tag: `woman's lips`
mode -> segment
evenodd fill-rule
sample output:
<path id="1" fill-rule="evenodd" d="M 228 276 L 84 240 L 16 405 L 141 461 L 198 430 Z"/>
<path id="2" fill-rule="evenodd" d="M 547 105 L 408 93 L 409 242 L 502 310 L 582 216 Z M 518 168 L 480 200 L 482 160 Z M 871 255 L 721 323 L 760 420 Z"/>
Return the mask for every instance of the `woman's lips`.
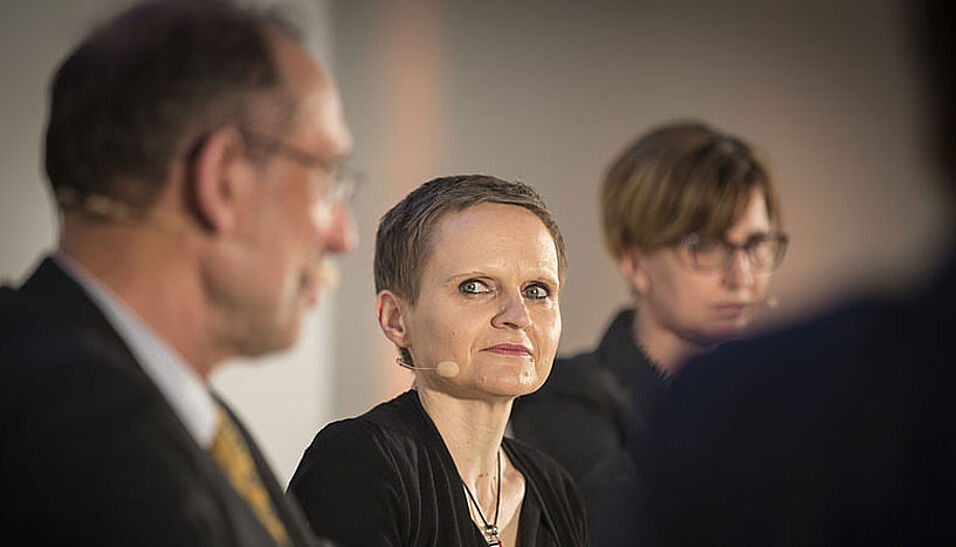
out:
<path id="1" fill-rule="evenodd" d="M 749 307 L 749 304 L 723 304 L 714 306 L 714 309 L 719 316 L 724 317 L 737 317 L 746 311 Z"/>
<path id="2" fill-rule="evenodd" d="M 483 350 L 493 353 L 510 356 L 522 357 L 531 356 L 531 351 L 525 346 L 518 344 L 498 344 Z"/>

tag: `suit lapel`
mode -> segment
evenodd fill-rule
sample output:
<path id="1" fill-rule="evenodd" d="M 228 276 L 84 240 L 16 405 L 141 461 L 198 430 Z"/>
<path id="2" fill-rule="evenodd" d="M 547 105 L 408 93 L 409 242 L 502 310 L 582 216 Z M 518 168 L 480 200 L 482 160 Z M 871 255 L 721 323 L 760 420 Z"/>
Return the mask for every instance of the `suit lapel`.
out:
<path id="1" fill-rule="evenodd" d="M 48 256 L 17 292 L 26 297 L 41 321 L 52 329 L 74 330 L 80 336 L 92 339 L 115 358 L 108 360 L 125 368 L 150 386 L 153 402 L 165 410 L 162 430 L 189 460 L 199 477 L 203 478 L 206 488 L 213 496 L 227 522 L 233 546 L 275 546 L 274 541 L 207 451 L 197 444 L 162 394 L 138 363 L 131 350 L 79 284 Z M 264 463 L 258 449 L 252 448 L 261 476 L 268 480 L 270 493 L 275 499 L 275 480 L 271 473 L 262 473 Z M 302 536 L 301 531 L 289 521 L 290 535 L 296 545 L 308 545 L 308 536 Z M 288 518 L 288 508 L 282 499 L 275 502 L 285 522 Z M 254 447 L 246 432 L 242 430 L 250 446 Z"/>

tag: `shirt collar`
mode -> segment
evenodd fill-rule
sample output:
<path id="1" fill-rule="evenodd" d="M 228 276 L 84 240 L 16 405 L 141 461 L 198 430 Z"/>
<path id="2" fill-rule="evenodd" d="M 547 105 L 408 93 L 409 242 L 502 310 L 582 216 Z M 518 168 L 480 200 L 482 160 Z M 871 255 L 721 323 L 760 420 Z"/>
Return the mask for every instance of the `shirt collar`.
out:
<path id="1" fill-rule="evenodd" d="M 210 448 L 217 424 L 216 403 L 203 380 L 184 360 L 176 351 L 162 340 L 117 296 L 91 273 L 65 255 L 60 253 L 54 256 L 54 260 L 61 269 L 82 287 L 128 347 L 144 371 L 157 387 L 197 443 L 205 449 Z"/>

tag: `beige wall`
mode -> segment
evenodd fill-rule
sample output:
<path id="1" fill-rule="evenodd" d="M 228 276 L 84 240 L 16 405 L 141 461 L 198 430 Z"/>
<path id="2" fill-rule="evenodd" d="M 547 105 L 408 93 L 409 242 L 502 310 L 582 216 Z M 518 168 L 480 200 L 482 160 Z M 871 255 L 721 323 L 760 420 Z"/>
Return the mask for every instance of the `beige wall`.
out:
<path id="1" fill-rule="evenodd" d="M 901 285 L 918 276 L 943 242 L 944 209 L 919 156 L 916 90 L 901 14 L 902 1 L 637 1 L 625 2 L 346 0 L 330 3 L 286 0 L 313 36 L 313 48 L 334 65 L 357 144 L 355 162 L 370 178 L 357 200 L 362 246 L 343 261 L 343 287 L 306 326 L 302 341 L 292 352 L 253 366 L 228 366 L 214 380 L 250 423 L 282 475 L 287 478 L 315 429 L 334 417 L 355 414 L 408 385 L 411 376 L 397 369 L 374 320 L 371 256 L 376 221 L 386 209 L 424 180 L 447 173 L 482 172 L 524 180 L 539 188 L 554 210 L 568 243 L 571 266 L 564 298 L 564 353 L 593 346 L 613 309 L 627 302 L 627 292 L 599 244 L 596 186 L 607 163 L 627 142 L 656 123 L 677 117 L 698 117 L 746 137 L 764 151 L 781 186 L 786 224 L 793 238 L 790 253 L 775 282 L 779 320 L 810 311 L 876 277 Z M 18 280 L 54 239 L 54 222 L 39 170 L 40 138 L 45 116 L 45 89 L 56 62 L 93 22 L 122 2 L 106 0 L 5 1 L 0 7 L 0 57 L 4 82 L 0 91 L 0 278 Z"/>
<path id="2" fill-rule="evenodd" d="M 405 193 L 427 179 L 442 174 L 481 172 L 528 181 L 542 192 L 556 214 L 569 246 L 570 269 L 562 304 L 565 328 L 560 349 L 566 354 L 595 345 L 613 310 L 629 301 L 627 291 L 600 245 L 597 188 L 606 164 L 635 136 L 664 120 L 699 117 L 751 140 L 764 152 L 781 188 L 786 226 L 792 236 L 791 250 L 774 283 L 780 307 L 764 320 L 784 320 L 812 311 L 878 277 L 900 287 L 920 275 L 941 244 L 944 209 L 918 153 L 917 96 L 901 1 L 685 1 L 575 2 L 486 0 L 482 2 L 354 1 L 333 3 L 336 60 L 358 146 L 355 161 L 370 174 L 371 184 L 359 199 L 361 231 L 367 245 L 346 261 L 348 272 L 340 315 L 350 326 L 338 355 L 339 410 L 353 413 L 407 386 L 410 375 L 395 370 L 390 349 L 373 322 L 370 244 L 378 217 Z"/>

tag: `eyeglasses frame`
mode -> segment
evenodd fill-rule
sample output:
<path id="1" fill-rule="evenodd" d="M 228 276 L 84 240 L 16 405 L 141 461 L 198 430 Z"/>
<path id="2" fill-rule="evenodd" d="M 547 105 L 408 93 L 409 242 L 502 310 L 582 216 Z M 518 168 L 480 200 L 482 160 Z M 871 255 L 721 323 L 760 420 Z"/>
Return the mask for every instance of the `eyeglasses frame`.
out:
<path id="1" fill-rule="evenodd" d="M 697 271 L 706 272 L 725 270 L 731 266 L 738 251 L 742 251 L 748 259 L 750 265 L 758 271 L 768 273 L 775 271 L 783 261 L 790 241 L 789 235 L 783 231 L 773 230 L 764 234 L 764 238 L 757 240 L 750 239 L 746 242 L 739 244 L 728 241 L 724 238 L 716 238 L 715 242 L 725 249 L 724 254 L 725 258 L 720 265 L 707 266 L 697 263 L 693 258 L 693 250 L 691 246 L 701 241 L 702 237 L 696 233 L 687 234 L 677 239 L 671 246 L 675 248 L 682 263 Z M 754 254 L 757 244 L 773 240 L 778 246 L 773 258 L 773 262 L 768 267 L 760 265 Z M 687 250 L 689 254 L 685 255 L 678 251 L 683 248 Z"/>
<path id="2" fill-rule="evenodd" d="M 359 188 L 365 181 L 365 177 L 362 172 L 344 163 L 332 163 L 312 153 L 305 151 L 278 138 L 252 131 L 244 130 L 240 132 L 248 145 L 260 147 L 270 154 L 278 154 L 308 169 L 322 169 L 329 177 L 329 191 L 323 199 L 328 202 L 333 204 L 350 202 Z"/>

